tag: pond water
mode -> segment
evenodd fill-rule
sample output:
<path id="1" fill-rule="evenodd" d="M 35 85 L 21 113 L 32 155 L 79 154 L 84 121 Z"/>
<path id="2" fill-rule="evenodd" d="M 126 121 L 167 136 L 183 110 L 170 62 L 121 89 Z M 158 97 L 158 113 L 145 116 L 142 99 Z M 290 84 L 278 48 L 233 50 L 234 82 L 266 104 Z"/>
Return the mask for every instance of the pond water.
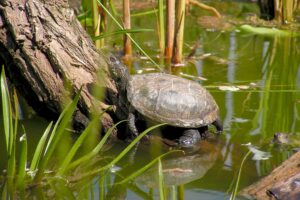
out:
<path id="1" fill-rule="evenodd" d="M 243 166 L 239 186 L 239 190 L 255 182 L 268 173 L 291 155 L 291 148 L 297 147 L 300 130 L 300 42 L 298 37 L 269 37 L 261 35 L 246 34 L 235 30 L 229 31 L 206 30 L 196 23 L 198 15 L 204 14 L 193 9 L 187 19 L 185 34 L 185 55 L 188 55 L 194 45 L 198 44 L 193 58 L 185 60 L 185 66 L 181 67 L 166 68 L 165 71 L 197 81 L 209 90 L 217 102 L 220 108 L 220 115 L 225 129 L 221 135 L 212 134 L 207 140 L 199 142 L 194 148 L 185 150 L 185 156 L 181 153 L 174 153 L 162 160 L 166 190 L 170 197 L 178 195 L 178 199 L 205 199 L 210 200 L 227 199 L 235 183 L 243 159 L 249 150 L 244 144 L 250 143 L 260 150 L 270 153 L 271 157 L 265 160 L 254 160 L 252 154 L 247 158 Z M 90 199 L 99 199 L 103 191 L 99 185 L 101 181 L 108 185 L 104 190 L 107 198 L 124 199 L 159 199 L 159 194 L 157 189 L 158 169 L 156 165 L 151 169 L 126 185 L 113 185 L 118 181 L 141 168 L 163 153 L 169 152 L 172 148 L 164 144 L 155 132 L 150 144 L 141 143 L 135 151 L 130 153 L 115 166 L 111 173 L 104 177 L 96 176 L 91 182 L 77 188 L 80 192 L 85 187 L 92 184 L 89 195 L 82 197 Z M 259 11 L 254 3 L 241 3 L 226 1 L 222 3 L 211 3 L 231 16 L 245 17 L 248 13 Z M 156 56 L 158 46 L 155 32 L 137 34 L 135 38 L 150 55 Z M 149 60 L 139 59 L 131 63 L 131 73 L 138 73 L 158 71 Z M 35 116 L 27 120 L 22 121 L 28 133 L 43 130 L 47 122 Z M 277 146 L 272 144 L 273 135 L 278 132 L 288 133 L 292 139 L 292 147 L 288 148 Z M 152 28 L 156 26 L 155 15 L 151 21 L 146 17 L 137 17 L 133 19 L 133 26 L 144 28 Z M 105 155 L 114 157 L 126 147 L 126 143 L 118 141 L 111 145 Z M 35 143 L 33 139 L 29 138 L 29 142 Z M 5 165 L 1 161 L 1 166 Z"/>

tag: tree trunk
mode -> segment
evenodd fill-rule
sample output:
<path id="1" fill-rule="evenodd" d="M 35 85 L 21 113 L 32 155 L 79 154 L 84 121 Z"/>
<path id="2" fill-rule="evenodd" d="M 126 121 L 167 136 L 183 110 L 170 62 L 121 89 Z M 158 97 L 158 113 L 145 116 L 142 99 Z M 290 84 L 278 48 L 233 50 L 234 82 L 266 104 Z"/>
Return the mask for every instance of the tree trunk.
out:
<path id="1" fill-rule="evenodd" d="M 278 167 L 272 171 L 269 175 L 265 177 L 256 183 L 249 186 L 241 191 L 240 194 L 247 197 L 251 196 L 251 199 L 264 200 L 296 200 L 300 199 L 300 188 L 299 184 L 300 176 L 300 170 L 299 166 L 300 156 L 300 152 L 297 152 L 287 160 Z"/>
<path id="2" fill-rule="evenodd" d="M 108 90 L 107 94 L 110 98 L 112 103 L 117 102 L 117 92 L 114 84 L 109 77 L 108 68 L 108 64 L 105 54 L 96 50 L 91 40 L 76 18 L 73 11 L 68 8 L 67 0 L 46 1 L 38 0 L 0 0 L 0 49 L 1 53 L 0 58 L 0 63 L 4 63 L 9 78 L 18 90 L 39 115 L 52 119 L 56 119 L 60 113 L 65 102 L 73 98 L 82 86 L 81 96 L 74 117 L 75 126 L 79 129 L 85 127 L 89 119 L 89 114 L 92 109 L 102 110 L 107 109 L 108 105 L 100 100 L 95 98 L 91 92 L 93 84 Z M 111 114 L 105 113 L 102 119 L 102 124 L 105 129 L 111 126 L 113 122 Z"/>
<path id="3" fill-rule="evenodd" d="M 299 4 L 299 0 L 258 0 L 258 4 L 260 9 L 260 17 L 265 20 L 272 20 L 274 19 L 279 22 L 283 24 L 289 23 L 293 21 L 293 15 L 294 11 L 298 9 Z"/>

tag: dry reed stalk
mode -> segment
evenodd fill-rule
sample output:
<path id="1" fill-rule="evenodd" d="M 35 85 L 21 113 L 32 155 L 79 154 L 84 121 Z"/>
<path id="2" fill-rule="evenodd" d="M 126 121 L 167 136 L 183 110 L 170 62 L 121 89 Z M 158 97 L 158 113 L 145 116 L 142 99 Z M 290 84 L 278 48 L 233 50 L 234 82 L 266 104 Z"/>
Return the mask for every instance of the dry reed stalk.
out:
<path id="1" fill-rule="evenodd" d="M 297 10 L 297 8 L 299 5 L 299 1 L 297 0 L 274 0 L 275 14 L 275 20 L 282 23 L 283 24 L 288 23 L 292 21 L 293 21 L 293 15 L 295 10 Z"/>
<path id="2" fill-rule="evenodd" d="M 196 0 L 189 0 L 189 3 L 196 6 L 200 7 L 202 9 L 212 12 L 216 17 L 220 18 L 222 17 L 220 13 L 215 8 L 204 4 L 199 2 Z"/>
<path id="3" fill-rule="evenodd" d="M 168 0 L 167 3 L 167 38 L 165 50 L 165 57 L 170 60 L 172 58 L 174 42 L 175 23 L 175 0 Z"/>
<path id="4" fill-rule="evenodd" d="M 165 33 L 164 16 L 164 5 L 163 0 L 158 0 L 158 14 L 159 20 L 158 20 L 159 42 L 159 46 L 161 55 L 164 55 L 165 45 Z"/>
<path id="5" fill-rule="evenodd" d="M 175 19 L 176 19 L 175 39 L 175 43 L 172 61 L 175 65 L 176 64 L 182 63 L 183 59 L 182 51 L 183 51 L 184 34 L 184 30 L 185 12 L 185 0 L 177 0 L 176 3 L 176 14 Z"/>
<path id="6" fill-rule="evenodd" d="M 100 22 L 101 18 L 99 13 L 97 0 L 92 0 L 93 16 L 93 25 L 94 35 L 95 37 L 100 35 Z M 96 48 L 99 49 L 101 48 L 101 42 L 100 40 L 96 40 L 95 43 Z"/>
<path id="7" fill-rule="evenodd" d="M 123 17 L 124 29 L 131 29 L 130 9 L 130 0 L 123 0 Z M 124 36 L 124 57 L 131 57 L 132 53 L 132 46 L 130 38 L 127 36 L 130 34 L 126 33 Z"/>

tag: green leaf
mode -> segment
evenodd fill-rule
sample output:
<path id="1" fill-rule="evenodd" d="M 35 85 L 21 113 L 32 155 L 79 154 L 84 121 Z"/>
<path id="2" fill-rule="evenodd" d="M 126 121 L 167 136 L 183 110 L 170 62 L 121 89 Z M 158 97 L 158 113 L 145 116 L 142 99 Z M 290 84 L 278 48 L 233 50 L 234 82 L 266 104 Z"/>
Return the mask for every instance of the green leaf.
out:
<path id="1" fill-rule="evenodd" d="M 239 186 L 240 180 L 242 169 L 247 158 L 251 153 L 251 151 L 248 151 L 246 155 L 244 157 L 241 163 L 240 168 L 238 173 L 238 177 L 237 178 L 235 187 L 232 193 L 231 192 L 230 200 L 234 200 L 235 199 L 238 192 L 238 188 Z"/>
<path id="2" fill-rule="evenodd" d="M 275 28 L 257 27 L 256 27 L 249 25 L 246 24 L 239 27 L 239 30 L 249 33 L 259 35 L 267 36 L 272 37 L 276 36 L 283 37 L 294 37 L 298 36 L 298 34 L 294 32 L 290 31 L 277 29 Z"/>

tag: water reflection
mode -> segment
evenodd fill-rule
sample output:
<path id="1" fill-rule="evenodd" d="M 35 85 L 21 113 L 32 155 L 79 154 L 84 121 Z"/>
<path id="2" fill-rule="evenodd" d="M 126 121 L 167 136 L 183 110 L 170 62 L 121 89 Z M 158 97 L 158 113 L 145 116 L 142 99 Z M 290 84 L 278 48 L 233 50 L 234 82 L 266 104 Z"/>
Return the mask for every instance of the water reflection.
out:
<path id="1" fill-rule="evenodd" d="M 202 178 L 206 173 L 213 165 L 218 157 L 219 149 L 220 149 L 219 145 L 215 142 L 202 141 L 197 145 L 201 145 L 200 146 L 199 150 L 190 154 L 162 160 L 163 175 L 164 183 L 167 186 L 178 185 L 182 185 Z M 143 184 L 148 187 L 155 188 L 158 186 L 158 173 L 157 166 L 154 166 L 142 175 L 136 179 L 137 183 Z"/>
<path id="2" fill-rule="evenodd" d="M 276 151 L 276 147 L 269 144 L 276 132 L 284 132 L 292 135 L 299 134 L 299 77 L 300 69 L 299 42 L 299 38 L 273 38 L 258 36 L 243 35 L 236 32 L 224 33 L 207 32 L 201 36 L 203 43 L 198 52 L 205 54 L 210 54 L 221 59 L 228 60 L 227 65 L 220 64 L 214 59 L 203 58 L 203 60 L 194 62 L 183 68 L 177 68 L 172 70 L 175 74 L 184 73 L 203 77 L 208 79 L 208 81 L 199 81 L 210 90 L 218 103 L 220 107 L 221 113 L 225 127 L 224 140 L 225 145 L 221 148 L 222 156 L 215 163 L 206 175 L 200 180 L 186 185 L 195 188 L 201 188 L 221 190 L 226 191 L 233 180 L 240 166 L 243 157 L 248 150 L 240 144 L 251 142 L 254 145 L 261 147 L 263 150 L 272 152 L 272 158 L 266 161 L 256 161 L 248 160 L 244 167 L 241 185 L 243 187 L 252 183 L 260 177 L 270 172 L 274 167 L 282 162 L 291 153 L 286 151 Z M 231 91 L 221 91 L 217 89 L 221 85 L 232 85 L 236 86 L 241 85 L 252 86 L 245 90 Z M 223 174 L 222 178 L 215 174 Z"/>

